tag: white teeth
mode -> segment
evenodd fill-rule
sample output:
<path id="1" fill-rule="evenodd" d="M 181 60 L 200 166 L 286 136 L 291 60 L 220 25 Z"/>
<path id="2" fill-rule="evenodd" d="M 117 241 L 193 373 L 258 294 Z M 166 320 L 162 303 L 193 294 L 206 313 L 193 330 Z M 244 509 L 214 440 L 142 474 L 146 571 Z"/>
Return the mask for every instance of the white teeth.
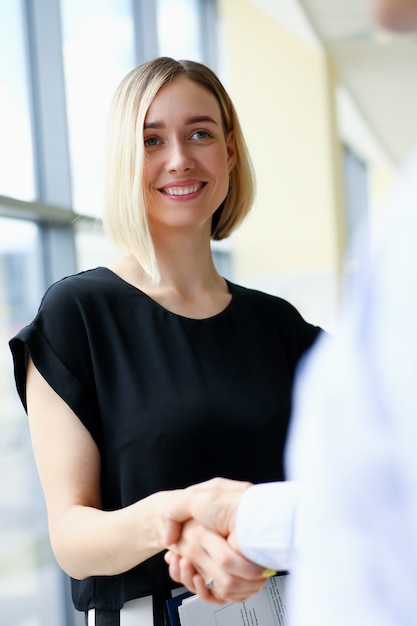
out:
<path id="1" fill-rule="evenodd" d="M 191 194 L 196 192 L 200 189 L 201 185 L 197 183 L 197 185 L 185 187 L 175 187 L 165 188 L 163 191 L 169 195 L 177 196 L 181 196 Z"/>

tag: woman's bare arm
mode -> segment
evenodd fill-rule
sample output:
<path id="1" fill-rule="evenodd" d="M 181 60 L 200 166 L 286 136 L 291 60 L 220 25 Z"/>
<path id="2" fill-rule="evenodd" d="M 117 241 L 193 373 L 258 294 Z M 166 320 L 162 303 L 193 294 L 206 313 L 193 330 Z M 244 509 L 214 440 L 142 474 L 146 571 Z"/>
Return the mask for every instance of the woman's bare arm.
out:
<path id="1" fill-rule="evenodd" d="M 100 485 L 100 456 L 96 445 L 90 434 L 70 408 L 49 385 L 30 360 L 27 377 L 27 403 L 33 450 L 47 505 L 50 537 L 53 550 L 60 565 L 72 577 L 82 579 L 91 575 L 112 575 L 124 572 L 164 549 L 162 516 L 165 509 L 175 496 L 175 492 L 159 492 L 123 509 L 107 512 L 101 510 Z"/>

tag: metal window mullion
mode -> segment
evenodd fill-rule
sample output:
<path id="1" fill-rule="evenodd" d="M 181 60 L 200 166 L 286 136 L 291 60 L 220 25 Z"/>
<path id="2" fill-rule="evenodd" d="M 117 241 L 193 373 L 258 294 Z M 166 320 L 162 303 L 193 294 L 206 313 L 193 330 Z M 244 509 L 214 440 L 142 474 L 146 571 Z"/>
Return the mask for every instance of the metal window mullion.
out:
<path id="1" fill-rule="evenodd" d="M 134 25 L 135 39 L 135 55 L 136 63 L 140 64 L 158 56 L 157 10 L 157 0 L 131 0 L 132 13 Z"/>
<path id="2" fill-rule="evenodd" d="M 202 43 L 202 48 L 204 61 L 209 67 L 215 71 L 217 71 L 218 65 L 218 19 L 217 0 L 199 0 L 200 26 L 200 35 Z"/>

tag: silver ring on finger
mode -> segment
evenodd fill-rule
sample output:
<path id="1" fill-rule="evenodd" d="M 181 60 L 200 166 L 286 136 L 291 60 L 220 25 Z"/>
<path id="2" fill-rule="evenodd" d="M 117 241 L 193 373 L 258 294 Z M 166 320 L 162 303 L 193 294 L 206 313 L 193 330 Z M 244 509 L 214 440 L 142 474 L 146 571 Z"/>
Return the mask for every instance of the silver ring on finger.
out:
<path id="1" fill-rule="evenodd" d="M 213 580 L 214 579 L 210 578 L 205 581 L 205 587 L 209 590 L 211 590 L 213 586 Z"/>

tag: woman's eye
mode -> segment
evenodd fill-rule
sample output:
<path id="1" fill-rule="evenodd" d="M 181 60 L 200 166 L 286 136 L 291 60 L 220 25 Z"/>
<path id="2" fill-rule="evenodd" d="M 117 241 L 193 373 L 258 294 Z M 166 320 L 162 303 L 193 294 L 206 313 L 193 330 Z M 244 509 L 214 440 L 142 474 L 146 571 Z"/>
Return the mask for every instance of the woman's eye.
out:
<path id="1" fill-rule="evenodd" d="M 210 137 L 210 135 L 207 131 L 201 130 L 200 131 L 196 131 L 191 137 L 199 140 L 200 139 L 206 139 Z"/>
<path id="2" fill-rule="evenodd" d="M 155 146 L 159 144 L 159 140 L 155 137 L 149 137 L 145 139 L 144 142 L 145 147 L 151 147 Z"/>

